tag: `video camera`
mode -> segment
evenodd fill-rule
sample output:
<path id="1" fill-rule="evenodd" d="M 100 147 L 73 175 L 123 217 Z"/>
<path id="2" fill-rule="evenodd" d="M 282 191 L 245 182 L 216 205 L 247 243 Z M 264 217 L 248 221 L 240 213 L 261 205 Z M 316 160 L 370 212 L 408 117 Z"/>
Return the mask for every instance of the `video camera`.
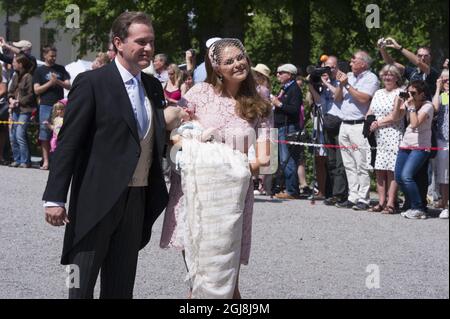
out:
<path id="1" fill-rule="evenodd" d="M 321 67 L 311 65 L 306 68 L 306 71 L 309 75 L 309 81 L 316 91 L 320 93 L 322 89 L 322 82 L 321 78 L 324 73 L 328 74 L 331 78 L 331 69 L 329 66 Z"/>

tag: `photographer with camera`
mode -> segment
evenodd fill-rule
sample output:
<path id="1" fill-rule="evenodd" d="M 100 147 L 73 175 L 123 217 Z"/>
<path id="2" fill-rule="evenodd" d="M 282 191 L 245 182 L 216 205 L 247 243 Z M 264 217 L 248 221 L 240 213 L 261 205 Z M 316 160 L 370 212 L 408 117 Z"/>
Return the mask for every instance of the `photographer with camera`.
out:
<path id="1" fill-rule="evenodd" d="M 377 45 L 382 56 L 386 64 L 394 64 L 400 71 L 403 76 L 410 82 L 417 80 L 423 80 L 427 84 L 429 93 L 427 97 L 428 101 L 432 99 L 431 95 L 436 89 L 436 82 L 439 77 L 439 72 L 431 66 L 431 59 L 432 61 L 431 50 L 429 47 L 423 46 L 419 47 L 416 54 L 408 50 L 401 45 L 392 37 L 385 38 L 378 39 Z M 397 62 L 391 57 L 386 48 L 392 48 L 397 50 L 410 61 L 414 66 L 405 66 Z"/>
<path id="2" fill-rule="evenodd" d="M 401 108 L 402 112 L 407 114 L 408 125 L 402 140 L 395 165 L 395 179 L 405 195 L 405 205 L 407 209 L 401 216 L 412 219 L 426 219 L 426 208 L 427 204 L 426 199 L 421 192 L 420 181 L 416 181 L 415 178 L 420 173 L 422 168 L 427 166 L 427 162 L 431 154 L 430 150 L 425 149 L 432 147 L 432 122 L 434 114 L 434 108 L 431 102 L 426 98 L 428 95 L 428 87 L 424 81 L 420 80 L 415 80 L 410 83 L 407 89 L 409 94 L 404 97 L 400 96 L 402 100 L 402 104 Z"/>
<path id="3" fill-rule="evenodd" d="M 338 59 L 334 56 L 329 56 L 324 63 L 324 67 L 312 67 L 308 68 L 309 73 L 308 80 L 308 86 L 314 102 L 315 108 L 314 114 L 318 124 L 315 130 L 316 142 L 335 145 L 339 144 L 338 138 L 342 115 L 339 107 L 335 102 L 335 92 L 340 83 L 336 80 L 336 76 L 338 69 Z M 339 202 L 341 203 L 346 200 L 347 192 L 347 183 L 344 166 L 342 160 L 341 151 L 336 148 L 332 148 L 326 149 L 320 148 L 318 153 L 315 157 L 317 172 L 317 177 L 319 188 L 319 194 L 326 195 L 325 191 L 326 187 L 327 170 L 329 173 L 331 197 L 325 199 L 324 205 L 334 205 Z"/>
<path id="4" fill-rule="evenodd" d="M 349 193 L 348 200 L 343 203 L 337 203 L 336 206 L 343 208 L 352 208 L 355 210 L 367 210 L 369 207 L 369 193 L 370 187 L 369 164 L 369 145 L 367 140 L 363 135 L 363 128 L 367 112 L 373 95 L 379 88 L 379 81 L 376 75 L 370 71 L 370 67 L 372 60 L 368 53 L 364 51 L 357 51 L 352 57 L 350 62 L 351 70 L 348 74 L 338 71 L 336 77 L 340 83 L 336 90 L 335 97 L 335 101 L 342 102 L 341 109 L 343 121 L 340 128 L 339 137 L 339 144 L 347 148 L 341 152 L 347 177 L 349 189 Z"/>
<path id="5" fill-rule="evenodd" d="M 299 113 L 303 102 L 302 93 L 295 80 L 297 73 L 297 68 L 291 64 L 285 64 L 278 67 L 277 72 L 277 79 L 282 84 L 282 88 L 278 96 L 273 96 L 271 100 L 274 107 L 274 127 L 278 129 L 279 140 L 284 141 L 288 135 L 297 133 L 302 130 L 299 123 Z M 280 166 L 283 170 L 285 180 L 286 192 L 280 192 L 274 196 L 280 199 L 297 199 L 299 196 L 299 184 L 297 171 L 299 158 L 292 155 L 287 144 L 279 143 L 279 150 Z"/>

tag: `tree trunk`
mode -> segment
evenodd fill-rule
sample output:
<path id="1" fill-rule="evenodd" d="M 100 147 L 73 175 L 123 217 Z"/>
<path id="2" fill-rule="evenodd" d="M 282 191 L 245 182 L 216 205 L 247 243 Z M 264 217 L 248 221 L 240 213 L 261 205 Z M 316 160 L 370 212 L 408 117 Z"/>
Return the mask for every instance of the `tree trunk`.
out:
<path id="1" fill-rule="evenodd" d="M 304 73 L 307 67 L 310 63 L 311 38 L 310 25 L 310 0 L 291 0 L 292 8 L 293 19 L 292 34 L 292 63 L 301 68 L 301 72 Z"/>
<path id="2" fill-rule="evenodd" d="M 432 63 L 433 66 L 440 71 L 442 67 L 444 60 L 449 57 L 449 19 L 448 21 L 449 13 L 449 1 L 442 1 L 442 16 L 447 18 L 444 19 L 445 23 L 439 25 L 437 28 L 435 24 L 430 23 L 430 28 L 429 28 L 431 44 L 431 49 L 433 58 Z"/>
<path id="3" fill-rule="evenodd" d="M 228 0 L 222 2 L 222 13 L 223 11 L 222 19 L 223 17 L 222 26 L 222 36 L 225 37 L 237 38 L 243 40 L 245 32 L 246 15 L 247 15 L 245 4 L 245 2 L 238 0 Z"/>

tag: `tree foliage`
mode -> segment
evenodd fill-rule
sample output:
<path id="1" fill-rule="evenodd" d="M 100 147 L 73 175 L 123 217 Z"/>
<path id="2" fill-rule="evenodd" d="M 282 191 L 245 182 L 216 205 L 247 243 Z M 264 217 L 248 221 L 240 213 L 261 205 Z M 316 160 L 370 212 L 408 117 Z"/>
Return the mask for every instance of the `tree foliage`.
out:
<path id="1" fill-rule="evenodd" d="M 181 62 L 186 49 L 193 47 L 203 56 L 205 41 L 212 36 L 235 37 L 242 38 L 254 63 L 264 63 L 273 69 L 280 63 L 291 62 L 303 68 L 310 63 L 316 63 L 321 54 L 334 54 L 343 59 L 348 59 L 356 49 L 365 49 L 377 58 L 375 46 L 377 39 L 382 36 L 394 36 L 403 46 L 413 50 L 420 45 L 429 44 L 433 50 L 434 61 L 438 66 L 448 54 L 448 36 L 449 2 L 445 0 L 378 0 L 374 1 L 380 8 L 380 28 L 367 29 L 365 21 L 368 15 L 366 11 L 367 1 L 357 0 L 227 0 L 143 0 L 0 0 L 0 4 L 3 9 L 8 6 L 11 13 L 20 13 L 23 21 L 32 16 L 43 13 L 47 21 L 54 20 L 64 29 L 67 14 L 65 10 L 67 5 L 75 3 L 81 8 L 81 27 L 74 41 L 80 44 L 80 56 L 91 50 L 105 50 L 109 40 L 109 29 L 115 17 L 125 10 L 142 10 L 152 16 L 157 37 L 156 52 L 166 52 L 175 62 Z M 379 67 L 381 63 L 379 56 L 374 66 Z"/>

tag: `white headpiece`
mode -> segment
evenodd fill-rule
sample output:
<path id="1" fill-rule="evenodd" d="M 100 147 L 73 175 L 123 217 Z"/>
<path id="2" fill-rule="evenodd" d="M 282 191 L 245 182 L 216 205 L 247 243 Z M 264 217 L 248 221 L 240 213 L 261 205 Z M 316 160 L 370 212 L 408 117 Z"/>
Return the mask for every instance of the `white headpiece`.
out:
<path id="1" fill-rule="evenodd" d="M 209 58 L 211 62 L 213 68 L 215 69 L 220 65 L 221 61 L 221 54 L 223 51 L 222 49 L 225 47 L 232 46 L 236 47 L 242 51 L 246 56 L 247 54 L 245 48 L 240 40 L 235 38 L 225 38 L 215 41 L 210 47 L 208 53 Z"/>

